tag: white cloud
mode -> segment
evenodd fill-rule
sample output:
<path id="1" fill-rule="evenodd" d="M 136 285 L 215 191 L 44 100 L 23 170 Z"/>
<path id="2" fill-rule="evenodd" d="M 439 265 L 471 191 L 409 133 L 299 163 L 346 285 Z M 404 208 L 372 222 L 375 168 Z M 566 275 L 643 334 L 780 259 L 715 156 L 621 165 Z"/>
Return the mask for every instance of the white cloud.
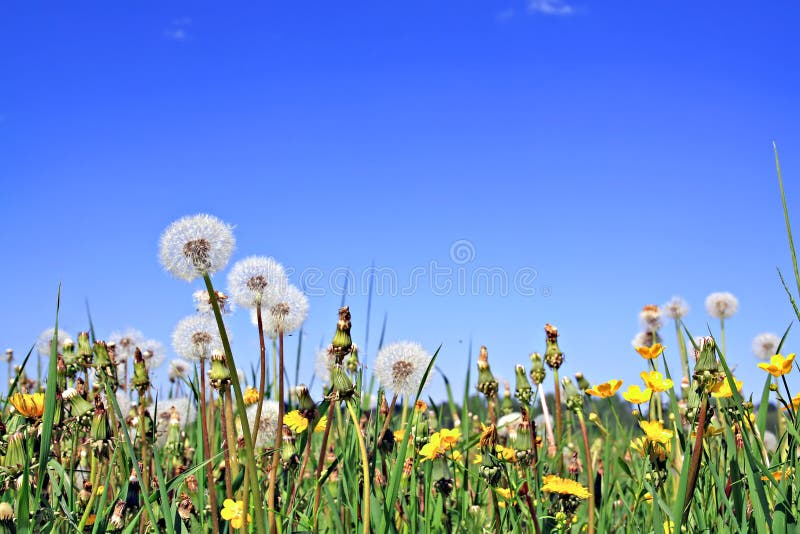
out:
<path id="1" fill-rule="evenodd" d="M 530 0 L 528 6 L 529 11 L 542 14 L 563 16 L 576 14 L 575 8 L 570 5 L 563 0 Z"/>
<path id="2" fill-rule="evenodd" d="M 174 19 L 171 23 L 169 28 L 164 31 L 164 35 L 169 39 L 176 41 L 184 41 L 189 37 L 188 28 L 191 24 L 191 19 L 187 17 L 181 17 L 183 18 Z"/>

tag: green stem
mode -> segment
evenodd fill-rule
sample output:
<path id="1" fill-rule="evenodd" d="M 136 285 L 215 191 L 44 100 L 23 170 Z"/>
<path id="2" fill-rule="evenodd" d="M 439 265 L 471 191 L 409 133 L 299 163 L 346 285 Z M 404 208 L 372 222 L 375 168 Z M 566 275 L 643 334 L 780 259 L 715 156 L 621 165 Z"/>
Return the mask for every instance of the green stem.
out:
<path id="1" fill-rule="evenodd" d="M 226 363 L 230 371 L 231 379 L 245 443 L 245 455 L 248 475 L 250 479 L 251 490 L 254 495 L 253 502 L 261 503 L 254 452 L 253 442 L 245 409 L 245 405 L 235 363 L 226 330 L 222 318 L 216 293 L 208 273 L 203 276 L 217 323 L 226 359 Z M 266 534 L 263 510 L 262 506 L 255 505 L 255 514 L 256 529 L 259 534 Z M 244 501 L 249 503 L 248 496 L 244 494 Z M 247 517 L 247 509 L 243 515 Z"/>
<path id="2" fill-rule="evenodd" d="M 352 406 L 352 401 L 348 401 L 346 404 L 354 426 L 355 433 L 358 439 L 361 456 L 363 477 L 363 495 L 362 518 L 364 522 L 364 534 L 370 534 L 370 491 L 369 462 L 364 437 L 360 428 L 358 418 Z"/>
<path id="3" fill-rule="evenodd" d="M 578 414 L 583 440 L 586 466 L 587 480 L 587 487 L 591 488 L 594 492 L 592 459 L 587 430 L 586 427 L 583 413 L 581 410 Z M 595 496 L 591 495 L 589 501 L 588 534 L 594 534 L 594 520 Z"/>
<path id="4" fill-rule="evenodd" d="M 277 477 L 279 466 L 283 435 L 284 399 L 284 336 L 282 328 L 278 328 L 279 346 L 279 370 L 278 380 L 279 384 L 278 393 L 278 407 L 277 432 L 272 461 L 272 467 L 270 474 L 268 496 L 268 506 L 269 530 L 271 534 L 278 531 L 274 510 L 275 499 L 276 495 Z"/>

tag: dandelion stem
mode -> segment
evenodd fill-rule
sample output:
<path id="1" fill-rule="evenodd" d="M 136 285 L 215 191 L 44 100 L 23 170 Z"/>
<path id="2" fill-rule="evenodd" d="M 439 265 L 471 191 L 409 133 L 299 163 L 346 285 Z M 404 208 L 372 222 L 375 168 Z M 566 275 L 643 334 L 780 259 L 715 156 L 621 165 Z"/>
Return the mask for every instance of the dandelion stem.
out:
<path id="1" fill-rule="evenodd" d="M 247 465 L 247 473 L 250 478 L 250 489 L 253 493 L 253 500 L 256 504 L 254 508 L 255 513 L 256 531 L 260 534 L 265 534 L 265 524 L 263 514 L 263 507 L 259 505 L 261 501 L 254 455 L 254 446 L 245 409 L 245 405 L 229 341 L 222 318 L 216 294 L 210 277 L 207 273 L 203 276 L 220 333 L 227 365 L 231 371 L 231 380 L 239 414 L 245 445 L 245 454 Z M 249 496 L 244 494 L 244 501 L 249 503 Z M 246 519 L 248 510 L 244 510 L 243 515 Z"/>
<path id="2" fill-rule="evenodd" d="M 548 444 L 548 456 L 552 458 L 555 456 L 557 448 L 553 430 L 551 418 L 547 404 L 543 387 L 537 387 L 541 402 Z"/>
<path id="3" fill-rule="evenodd" d="M 283 431 L 284 407 L 284 335 L 282 327 L 279 327 L 278 332 L 279 373 L 278 378 L 279 385 L 278 394 L 278 408 L 277 429 L 275 445 L 275 451 L 273 452 L 272 467 L 270 474 L 268 497 L 269 509 L 269 528 L 271 533 L 277 532 L 277 525 L 274 510 L 274 506 L 276 494 L 277 476 L 277 472 L 279 468 L 280 454 L 282 445 Z"/>
<path id="4" fill-rule="evenodd" d="M 320 478 L 324 467 L 328 441 L 331 427 L 334 416 L 335 398 L 335 393 L 331 392 L 329 399 L 329 409 L 321 446 L 319 458 L 315 474 L 315 480 L 316 484 L 313 514 L 314 531 L 316 529 L 321 496 L 321 487 Z"/>
<path id="5" fill-rule="evenodd" d="M 200 363 L 200 399 L 201 421 L 201 429 L 203 444 L 203 460 L 207 460 L 210 455 L 210 443 L 207 423 L 206 386 L 205 360 L 201 358 Z M 211 514 L 212 528 L 214 534 L 219 534 L 218 510 L 217 503 L 216 489 L 213 476 L 213 466 L 211 462 L 206 462 L 206 469 Z"/>
<path id="6" fill-rule="evenodd" d="M 692 453 L 687 484 L 683 510 L 683 518 L 682 522 L 686 524 L 690 510 L 690 505 L 697 482 L 702 452 L 703 439 L 708 408 L 708 397 L 704 392 L 704 397 L 700 409 L 697 423 L 695 443 Z"/>
<path id="7" fill-rule="evenodd" d="M 580 423 L 583 440 L 586 466 L 587 480 L 587 487 L 592 488 L 593 486 L 593 472 L 592 459 L 587 430 L 585 423 L 583 411 L 579 411 L 577 415 Z M 588 534 L 594 534 L 594 516 L 595 500 L 593 495 L 589 500 Z"/>
<path id="8" fill-rule="evenodd" d="M 558 454 L 558 472 L 563 474 L 563 456 L 558 449 L 561 447 L 563 427 L 561 412 L 561 402 L 560 385 L 558 375 L 558 369 L 553 369 L 553 373 L 555 389 L 554 396 L 555 394 L 555 433 L 556 451 Z"/>
<path id="9" fill-rule="evenodd" d="M 346 405 L 351 417 L 354 427 L 355 433 L 358 439 L 361 456 L 363 477 L 362 518 L 364 522 L 364 534 L 370 534 L 370 489 L 369 462 L 364 437 L 361 431 L 358 418 L 353 407 L 353 401 L 347 401 Z"/>
<path id="10" fill-rule="evenodd" d="M 220 410 L 221 422 L 221 426 L 223 434 L 223 450 L 225 469 L 225 476 L 226 498 L 229 499 L 233 499 L 231 464 L 230 457 L 230 442 L 231 436 L 228 432 L 227 416 L 226 412 L 227 408 L 227 403 L 225 397 L 225 392 L 221 391 L 220 398 L 222 405 Z"/>
<path id="11" fill-rule="evenodd" d="M 262 412 L 266 383 L 266 357 L 261 305 L 256 307 L 256 312 L 260 351 L 260 368 L 259 395 L 257 404 L 255 421 L 257 422 L 253 431 L 253 441 L 256 442 L 259 430 Z M 235 370 L 230 371 L 235 373 Z"/>
<path id="12" fill-rule="evenodd" d="M 383 424 L 381 431 L 378 435 L 378 440 L 381 441 L 389 426 L 394 410 L 398 396 L 399 395 L 395 392 L 389 405 L 389 412 L 386 417 Z"/>

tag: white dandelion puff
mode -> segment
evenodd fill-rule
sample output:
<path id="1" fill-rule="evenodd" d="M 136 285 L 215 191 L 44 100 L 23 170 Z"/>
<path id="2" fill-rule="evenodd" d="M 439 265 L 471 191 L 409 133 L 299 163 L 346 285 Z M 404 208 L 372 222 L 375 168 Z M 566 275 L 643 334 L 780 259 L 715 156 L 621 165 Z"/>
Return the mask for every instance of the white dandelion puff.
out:
<path id="1" fill-rule="evenodd" d="M 189 397 L 182 397 L 164 400 L 159 400 L 157 407 L 158 413 L 154 415 L 154 406 L 150 405 L 147 409 L 156 424 L 156 441 L 159 446 L 164 446 L 168 433 L 170 422 L 177 419 L 179 425 L 183 428 L 195 421 L 197 413 L 197 409 L 194 402 Z"/>
<path id="2" fill-rule="evenodd" d="M 142 345 L 145 340 L 144 335 L 138 330 L 131 328 L 121 331 L 112 332 L 108 339 L 109 344 L 113 343 L 115 359 L 119 365 L 133 359 L 134 353 L 137 347 L 143 350 Z"/>
<path id="3" fill-rule="evenodd" d="M 145 364 L 148 369 L 156 369 L 164 362 L 166 355 L 166 349 L 162 343 L 153 339 L 143 341 L 140 347 Z"/>
<path id="4" fill-rule="evenodd" d="M 732 294 L 728 292 L 716 292 L 709 295 L 705 301 L 705 306 L 709 315 L 714 318 L 725 319 L 732 317 L 738 310 L 739 303 L 737 298 Z"/>
<path id="5" fill-rule="evenodd" d="M 680 319 L 688 315 L 689 307 L 685 300 L 679 296 L 675 296 L 662 306 L 662 310 L 666 313 L 666 315 L 673 319 Z"/>
<path id="6" fill-rule="evenodd" d="M 215 350 L 223 350 L 216 322 L 210 315 L 192 315 L 181 320 L 177 325 L 172 336 L 173 347 L 176 353 L 183 358 L 193 360 L 208 359 Z"/>
<path id="7" fill-rule="evenodd" d="M 777 353 L 781 341 L 778 336 L 772 333 L 763 333 L 758 335 L 753 339 L 752 346 L 753 352 L 758 359 L 763 360 L 768 360 Z"/>
<path id="8" fill-rule="evenodd" d="M 657 331 L 662 327 L 661 316 L 661 311 L 657 305 L 645 305 L 642 309 L 639 315 L 640 324 L 645 331 Z"/>
<path id="9" fill-rule="evenodd" d="M 632 339 L 631 344 L 634 348 L 641 347 L 650 347 L 656 343 L 661 343 L 662 339 L 660 335 L 656 332 L 655 337 L 651 331 L 637 333 L 635 337 Z"/>
<path id="10" fill-rule="evenodd" d="M 277 296 L 267 312 L 262 314 L 262 321 L 264 333 L 273 339 L 277 339 L 280 328 L 286 333 L 294 332 L 301 327 L 307 316 L 309 305 L 308 300 L 304 293 L 294 286 L 290 285 Z M 257 326 L 257 317 L 256 310 L 252 309 L 250 314 L 252 323 Z"/>
<path id="11" fill-rule="evenodd" d="M 193 298 L 196 310 L 199 313 L 213 314 L 213 306 L 208 291 L 204 289 L 200 289 L 193 293 Z M 220 291 L 215 291 L 219 308 L 221 314 L 226 315 L 232 314 L 234 310 L 234 306 L 227 295 Z"/>
<path id="12" fill-rule="evenodd" d="M 228 275 L 228 289 L 236 303 L 245 308 L 252 308 L 268 306 L 272 301 L 285 291 L 288 285 L 288 280 L 283 266 L 272 258 L 257 256 L 252 256 L 236 262 Z"/>
<path id="13" fill-rule="evenodd" d="M 263 403 L 261 416 L 258 428 L 258 434 L 256 440 L 255 447 L 261 448 L 269 446 L 275 442 L 278 418 L 278 403 L 273 400 L 265 400 Z M 247 418 L 252 433 L 256 427 L 256 415 L 257 405 L 255 404 L 246 409 Z"/>
<path id="14" fill-rule="evenodd" d="M 333 352 L 329 347 L 318 350 L 316 355 L 315 362 L 315 376 L 324 384 L 330 384 L 330 375 L 331 369 L 335 362 L 335 357 Z"/>
<path id="15" fill-rule="evenodd" d="M 226 266 L 234 249 L 235 241 L 231 227 L 214 216 L 203 214 L 184 217 L 173 223 L 165 230 L 160 239 L 160 260 L 165 269 L 177 278 L 189 281 L 220 270 Z"/>
<path id="16" fill-rule="evenodd" d="M 400 395 L 410 397 L 416 394 L 428 365 L 432 357 L 418 343 L 408 342 L 399 342 L 384 346 L 378 353 L 375 363 L 374 372 L 380 383 L 384 388 Z M 425 385 L 431 380 L 429 375 Z"/>
<path id="17" fill-rule="evenodd" d="M 185 360 L 177 358 L 170 361 L 168 375 L 170 382 L 174 382 L 177 380 L 186 378 L 189 371 L 192 367 L 192 364 Z"/>
<path id="18" fill-rule="evenodd" d="M 38 352 L 43 355 L 48 355 L 50 354 L 52 342 L 55 335 L 55 328 L 48 328 L 40 334 L 36 343 L 36 347 Z M 64 330 L 58 329 L 57 348 L 58 352 L 62 351 L 65 342 L 71 341 L 70 337 Z"/>

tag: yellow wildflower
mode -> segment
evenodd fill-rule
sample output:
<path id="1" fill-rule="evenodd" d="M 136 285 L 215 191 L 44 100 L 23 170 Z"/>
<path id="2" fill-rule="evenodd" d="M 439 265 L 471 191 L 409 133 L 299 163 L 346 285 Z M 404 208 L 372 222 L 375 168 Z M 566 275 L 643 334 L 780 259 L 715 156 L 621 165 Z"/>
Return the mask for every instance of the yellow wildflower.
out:
<path id="1" fill-rule="evenodd" d="M 427 405 L 424 401 L 420 400 L 417 400 L 415 404 L 415 411 L 419 412 L 423 412 L 427 410 Z"/>
<path id="2" fill-rule="evenodd" d="M 253 387 L 247 387 L 243 393 L 243 398 L 245 405 L 249 406 L 257 403 L 260 397 L 259 393 L 257 389 Z"/>
<path id="3" fill-rule="evenodd" d="M 481 453 L 477 453 L 474 457 L 473 460 L 473 464 L 481 464 L 482 462 L 482 455 Z"/>
<path id="4" fill-rule="evenodd" d="M 584 390 L 589 395 L 605 398 L 608 398 L 614 396 L 621 386 L 623 382 L 622 380 L 613 379 L 604 383 L 596 385 L 592 388 Z"/>
<path id="5" fill-rule="evenodd" d="M 421 448 L 419 454 L 423 457 L 422 461 L 429 460 L 433 460 L 444 455 L 447 449 L 442 445 L 440 433 L 436 432 L 430 436 L 428 443 Z"/>
<path id="6" fill-rule="evenodd" d="M 516 461 L 516 454 L 514 449 L 510 447 L 505 447 L 499 444 L 495 446 L 495 450 L 499 458 L 504 461 L 512 463 Z"/>
<path id="7" fill-rule="evenodd" d="M 394 439 L 396 443 L 401 443 L 404 437 L 405 433 L 405 429 L 400 429 L 393 431 Z"/>
<path id="8" fill-rule="evenodd" d="M 454 461 L 461 462 L 463 461 L 463 456 L 461 452 L 457 450 L 453 450 L 451 456 Z"/>
<path id="9" fill-rule="evenodd" d="M 645 433 L 649 441 L 664 444 L 669 444 L 674 435 L 674 431 L 664 428 L 663 425 L 660 421 L 640 421 L 639 424 L 642 429 Z"/>
<path id="10" fill-rule="evenodd" d="M 654 359 L 661 355 L 664 349 L 663 345 L 659 343 L 656 343 L 649 347 L 643 346 L 638 346 L 634 349 L 644 358 L 650 360 Z"/>
<path id="11" fill-rule="evenodd" d="M 777 377 L 788 374 L 791 370 L 795 356 L 794 352 L 786 357 L 779 354 L 772 356 L 769 363 L 759 363 L 758 367 Z"/>
<path id="12" fill-rule="evenodd" d="M 654 392 L 658 393 L 666 391 L 673 387 L 673 381 L 670 379 L 665 379 L 661 373 L 657 371 L 651 371 L 649 372 L 641 372 L 640 375 L 646 386 Z"/>
<path id="13" fill-rule="evenodd" d="M 791 404 L 793 408 L 796 412 L 800 407 L 800 393 L 797 393 L 791 400 Z M 781 406 L 781 411 L 786 411 L 787 408 L 785 406 Z"/>
<path id="14" fill-rule="evenodd" d="M 511 490 L 508 488 L 501 488 L 497 487 L 499 488 L 495 488 L 495 491 L 498 495 L 507 500 L 511 498 L 512 494 Z"/>
<path id="15" fill-rule="evenodd" d="M 293 431 L 298 434 L 303 433 L 307 429 L 309 425 L 309 421 L 297 410 L 293 410 L 285 415 L 284 418 L 283 423 L 287 426 Z"/>
<path id="16" fill-rule="evenodd" d="M 724 427 L 716 427 L 710 423 L 706 429 L 704 433 L 704 437 L 710 437 L 718 435 L 724 433 Z M 696 435 L 696 430 L 691 433 L 690 437 L 695 439 Z"/>
<path id="17" fill-rule="evenodd" d="M 26 418 L 35 419 L 40 419 L 44 412 L 45 393 L 25 394 L 21 393 L 17 393 L 12 395 L 9 400 L 16 410 Z"/>
<path id="18" fill-rule="evenodd" d="M 223 508 L 220 513 L 223 519 L 230 522 L 232 528 L 237 529 L 241 528 L 242 526 L 244 514 L 244 500 L 235 501 L 231 499 L 226 499 L 223 503 Z M 247 517 L 248 524 L 251 520 L 251 516 L 248 512 Z"/>
<path id="19" fill-rule="evenodd" d="M 788 468 L 784 470 L 779 470 L 771 472 L 770 474 L 774 480 L 779 481 L 783 480 L 783 478 L 791 476 L 793 473 L 793 468 Z M 768 476 L 762 476 L 761 479 L 765 481 L 768 480 Z"/>
<path id="20" fill-rule="evenodd" d="M 458 429 L 442 429 L 439 433 L 441 442 L 444 447 L 451 447 L 456 445 L 461 436 L 461 431 Z"/>
<path id="21" fill-rule="evenodd" d="M 325 428 L 327 425 L 327 416 L 323 415 L 319 420 L 316 425 L 314 429 L 314 432 L 324 432 Z"/>
<path id="22" fill-rule="evenodd" d="M 641 404 L 649 401 L 652 395 L 652 390 L 646 387 L 643 391 L 638 385 L 631 385 L 626 392 L 623 393 L 622 396 L 625 400 L 633 404 Z"/>
<path id="23" fill-rule="evenodd" d="M 728 381 L 726 377 L 725 379 L 717 384 L 711 389 L 712 395 L 715 398 L 729 398 L 733 396 L 733 394 Z M 737 380 L 734 377 L 735 386 L 736 384 L 737 391 L 741 392 L 743 385 L 743 381 Z"/>
<path id="24" fill-rule="evenodd" d="M 547 475 L 542 478 L 544 483 L 541 488 L 542 492 L 558 493 L 562 495 L 572 495 L 581 499 L 586 499 L 591 495 L 588 490 L 584 486 L 577 482 L 569 479 L 565 479 L 555 475 Z"/>

